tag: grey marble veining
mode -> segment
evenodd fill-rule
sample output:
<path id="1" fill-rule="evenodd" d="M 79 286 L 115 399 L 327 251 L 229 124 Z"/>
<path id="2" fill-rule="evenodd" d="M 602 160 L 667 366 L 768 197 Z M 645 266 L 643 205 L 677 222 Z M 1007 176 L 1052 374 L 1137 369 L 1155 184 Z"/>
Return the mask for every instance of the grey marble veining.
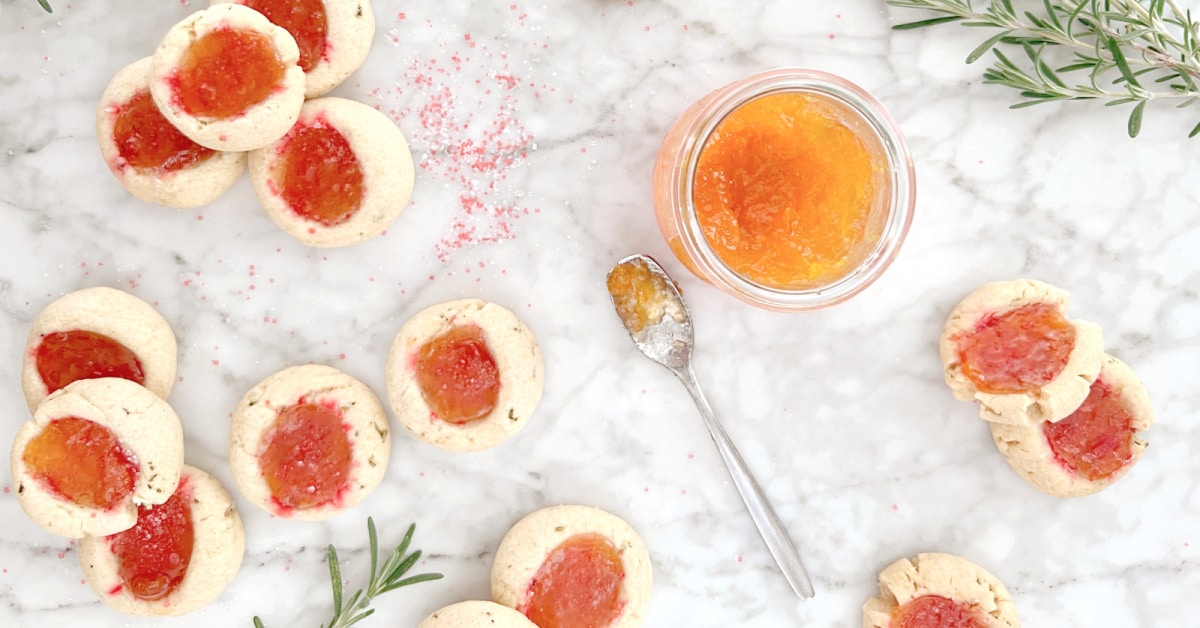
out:
<path id="1" fill-rule="evenodd" d="M 170 399 L 184 421 L 188 460 L 233 486 L 225 454 L 229 413 L 244 390 L 280 367 L 312 361 L 340 367 L 382 393 L 385 348 L 407 317 L 442 300 L 476 295 L 509 307 L 535 331 L 546 357 L 546 395 L 524 432 L 491 452 L 443 453 L 398 430 L 387 480 L 366 502 L 323 524 L 276 520 L 238 498 L 248 535 L 244 567 L 220 600 L 191 616 L 159 622 L 120 616 L 97 601 L 81 578 L 74 545 L 41 531 L 19 512 L 6 472 L 0 504 L 0 626 L 248 626 L 256 613 L 270 626 L 316 626 L 331 613 L 323 547 L 336 543 L 351 588 L 365 571 L 365 517 L 374 516 L 387 546 L 413 521 L 425 569 L 444 572 L 446 579 L 384 596 L 365 626 L 411 626 L 443 603 L 487 597 L 490 559 L 506 528 L 531 509 L 567 501 L 601 506 L 628 519 L 649 544 L 656 575 L 647 626 L 855 627 L 878 570 L 900 556 L 928 550 L 962 554 L 988 568 L 1008 585 L 1027 626 L 1124 628 L 1192 625 L 1200 575 L 1200 409 L 1200 191 L 1196 141 L 1184 139 L 1196 113 L 1153 107 L 1136 142 L 1125 137 L 1124 111 L 1077 103 L 1008 111 L 1014 94 L 980 83 L 981 67 L 962 64 L 980 33 L 952 26 L 901 34 L 888 29 L 898 15 L 876 0 L 482 2 L 375 0 L 378 34 L 367 64 L 334 93 L 378 106 L 406 132 L 419 165 L 413 203 L 384 236 L 355 247 L 317 252 L 297 244 L 269 222 L 245 180 L 208 208 L 184 211 L 148 206 L 122 191 L 99 158 L 93 129 L 96 101 L 113 72 L 152 51 L 164 32 L 199 3 L 57 0 L 49 17 L 31 0 L 0 0 L 0 382 L 0 442 L 6 447 L 27 415 L 19 388 L 20 357 L 29 322 L 55 296 L 90 285 L 119 286 L 157 305 L 180 341 L 180 378 Z M 754 311 L 689 276 L 661 241 L 650 211 L 650 168 L 666 128 L 694 99 L 727 82 L 783 64 L 808 66 L 843 75 L 875 93 L 898 119 L 911 144 L 918 175 L 918 216 L 899 258 L 876 285 L 836 309 L 796 316 Z M 1045 497 L 1019 479 L 996 452 L 972 406 L 954 401 L 941 380 L 935 340 L 949 307 L 983 281 L 1022 276 L 1042 278 L 1073 292 L 1072 315 L 1102 324 L 1108 349 L 1142 375 L 1158 415 L 1145 458 L 1130 476 L 1097 496 L 1069 501 Z M 816 599 L 797 602 L 762 545 L 681 385 L 634 350 L 612 312 L 602 282 L 611 263 L 632 252 L 652 253 L 680 281 L 695 316 L 698 377 L 793 535 L 816 582 Z M 486 158 L 464 162 L 462 148 L 480 145 Z"/>

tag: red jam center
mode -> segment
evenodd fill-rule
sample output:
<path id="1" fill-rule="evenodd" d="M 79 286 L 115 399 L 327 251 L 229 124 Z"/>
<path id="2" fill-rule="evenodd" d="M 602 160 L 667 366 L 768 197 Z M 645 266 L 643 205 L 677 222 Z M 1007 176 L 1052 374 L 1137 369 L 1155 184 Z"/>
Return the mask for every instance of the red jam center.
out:
<path id="1" fill-rule="evenodd" d="M 238 116 L 263 101 L 281 84 L 286 70 L 268 37 L 257 32 L 221 27 L 198 38 L 188 48 L 184 54 L 176 78 L 176 95 L 183 110 L 194 116 L 220 119 Z"/>
<path id="2" fill-rule="evenodd" d="M 171 172 L 191 167 L 212 157 L 216 151 L 200 146 L 186 137 L 166 120 L 152 100 L 148 90 L 142 90 L 118 108 L 114 122 L 114 138 L 120 157 L 132 167 L 142 169 L 158 169 Z"/>
<path id="3" fill-rule="evenodd" d="M 418 352 L 416 364 L 416 380 L 425 400 L 437 418 L 452 424 L 463 424 L 486 417 L 496 407 L 500 389 L 499 371 L 478 325 L 458 325 L 422 345 Z"/>
<path id="4" fill-rule="evenodd" d="M 893 612 L 889 628 L 988 628 L 988 624 L 976 607 L 936 595 L 924 595 L 896 608 Z"/>
<path id="5" fill-rule="evenodd" d="M 110 337 L 94 332 L 82 330 L 63 331 L 45 335 L 35 350 L 34 358 L 37 371 L 49 392 L 54 392 L 77 380 L 116 377 L 144 384 L 145 378 L 139 359 L 134 352 Z"/>
<path id="6" fill-rule="evenodd" d="M 242 0 L 242 4 L 261 13 L 273 23 L 288 31 L 297 42 L 300 52 L 300 66 L 307 74 L 320 62 L 325 53 L 327 44 L 327 17 L 323 0 Z"/>
<path id="7" fill-rule="evenodd" d="M 1055 304 L 1036 303 L 1022 306 L 999 315 L 989 315 L 980 320 L 974 330 L 960 334 L 956 338 L 963 373 L 979 391 L 992 394 L 1003 394 L 1032 392 L 1054 379 L 1066 365 L 1075 342 L 1075 331 Z"/>
<path id="8" fill-rule="evenodd" d="M 191 505 L 191 492 L 185 477 L 176 491 L 165 503 L 158 505 L 143 505 L 139 507 L 137 523 L 130 529 L 107 537 L 118 564 L 118 573 L 124 585 L 134 597 L 144 600 L 162 599 L 178 589 L 189 568 L 194 542 L 194 532 Z"/>
<path id="9" fill-rule="evenodd" d="M 274 500 L 284 510 L 315 508 L 335 503 L 348 487 L 352 460 L 351 444 L 341 412 L 333 404 L 311 403 L 302 398 L 299 402 L 280 411 L 272 428 L 264 435 L 262 450 L 259 456 L 260 468 Z"/>
<path id="10" fill-rule="evenodd" d="M 1092 385 L 1088 396 L 1079 409 L 1060 421 L 1043 423 L 1043 430 L 1050 447 L 1059 463 L 1072 472 L 1092 481 L 1108 478 L 1132 459 L 1132 443 L 1135 432 L 1132 415 L 1121 402 L 1120 397 L 1109 384 L 1097 379 Z"/>
<path id="11" fill-rule="evenodd" d="M 54 492 L 82 507 L 108 510 L 122 504 L 133 493 L 139 468 L 134 459 L 111 430 L 92 421 L 74 417 L 53 419 L 26 446 L 21 456 L 34 478 Z"/>
<path id="12" fill-rule="evenodd" d="M 360 162 L 345 137 L 319 116 L 309 125 L 299 126 L 291 132 L 282 145 L 277 175 L 280 195 L 290 208 L 304 219 L 330 227 L 346 222 L 358 211 L 365 193 L 364 177 Z"/>
<path id="13" fill-rule="evenodd" d="M 602 628 L 610 625 L 621 612 L 620 591 L 625 575 L 620 553 L 606 537 L 593 533 L 573 535 L 551 551 L 532 579 L 521 611 L 540 628 Z"/>

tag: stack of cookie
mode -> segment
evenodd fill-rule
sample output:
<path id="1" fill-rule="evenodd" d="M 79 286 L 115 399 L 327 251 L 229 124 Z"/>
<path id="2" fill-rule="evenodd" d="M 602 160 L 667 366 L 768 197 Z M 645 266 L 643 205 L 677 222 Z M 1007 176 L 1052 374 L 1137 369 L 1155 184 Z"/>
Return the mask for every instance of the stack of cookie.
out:
<path id="1" fill-rule="evenodd" d="M 93 288 L 68 294 L 47 306 L 34 322 L 27 341 L 22 376 L 23 389 L 33 417 L 17 431 L 10 459 L 19 504 L 33 521 L 50 532 L 80 540 L 79 549 L 84 576 L 101 600 L 118 610 L 135 615 L 180 615 L 197 609 L 217 597 L 238 571 L 244 550 L 242 525 L 228 493 L 206 472 L 184 464 L 184 439 L 179 418 L 165 399 L 175 382 L 177 342 L 167 322 L 148 304 L 120 290 Z"/>
<path id="2" fill-rule="evenodd" d="M 1102 331 L 1095 324 L 1067 319 L 1069 294 L 1041 281 L 1022 279 L 986 284 L 959 302 L 950 314 L 941 334 L 940 349 L 945 378 L 957 399 L 980 402 L 980 416 L 989 423 L 995 443 L 1014 470 L 1034 486 L 1050 495 L 1066 497 L 1088 495 L 1102 490 L 1123 476 L 1137 461 L 1146 445 L 1139 435 L 1154 422 L 1147 393 L 1132 370 L 1116 358 L 1104 353 Z"/>
<path id="3" fill-rule="evenodd" d="M 311 247 L 348 246 L 382 233 L 407 205 L 414 182 L 413 163 L 405 137 L 387 116 L 360 102 L 324 96 L 364 63 L 374 34 L 375 22 L 367 0 L 340 2 L 314 0 L 307 11 L 269 0 L 215 0 L 210 8 L 194 13 L 171 28 L 153 56 L 138 61 L 117 72 L 102 96 L 97 118 L 97 134 L 104 161 L 123 186 L 142 200 L 173 207 L 195 207 L 212 202 L 232 186 L 248 163 L 253 186 L 268 215 L 289 234 Z"/>

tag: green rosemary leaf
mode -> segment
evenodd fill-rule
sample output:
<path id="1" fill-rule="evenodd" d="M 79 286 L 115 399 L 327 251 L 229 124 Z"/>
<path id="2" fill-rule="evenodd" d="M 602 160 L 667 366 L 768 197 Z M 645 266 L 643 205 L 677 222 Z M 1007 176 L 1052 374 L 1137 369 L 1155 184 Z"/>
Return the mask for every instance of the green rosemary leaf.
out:
<path id="1" fill-rule="evenodd" d="M 1104 103 L 1104 106 L 1108 107 L 1112 107 L 1137 102 L 1138 99 L 1134 98 L 1120 98 L 1118 99 L 1109 101 Z"/>
<path id="2" fill-rule="evenodd" d="M 1143 100 L 1137 104 L 1131 112 L 1128 122 L 1128 133 L 1130 138 L 1136 138 L 1140 131 L 1142 123 L 1143 114 L 1147 101 Z"/>
<path id="3" fill-rule="evenodd" d="M 1058 31 L 1063 31 L 1063 26 L 1057 14 L 1055 7 L 1051 4 L 1050 0 L 1042 0 L 1047 14 L 1050 20 Z"/>
<path id="4" fill-rule="evenodd" d="M 999 41 L 1008 35 L 1008 31 L 1004 31 L 986 40 L 970 53 L 965 60 L 966 64 L 972 64 L 984 55 L 987 51 L 992 49 Z"/>
<path id="5" fill-rule="evenodd" d="M 340 566 L 336 550 L 332 544 L 329 544 L 327 552 L 327 559 L 332 587 L 333 594 L 334 614 L 335 618 L 341 615 L 342 607 L 343 586 L 340 571 Z"/>
<path id="6" fill-rule="evenodd" d="M 41 7 L 48 13 L 53 13 L 53 8 L 49 5 L 48 0 L 38 0 Z"/>
<path id="7" fill-rule="evenodd" d="M 370 574 L 369 581 L 374 581 L 376 577 L 378 557 L 378 546 L 377 533 L 373 518 L 369 516 L 368 521 L 369 550 L 370 562 Z"/>
<path id="8" fill-rule="evenodd" d="M 911 30 L 924 27 L 963 20 L 964 18 L 956 16 L 945 16 L 947 17 L 936 18 L 894 25 L 892 30 Z"/>
<path id="9" fill-rule="evenodd" d="M 1079 63 L 1072 64 L 1060 67 L 1057 70 L 1058 73 L 1067 73 L 1095 67 L 1092 63 L 1081 62 Z"/>
<path id="10" fill-rule="evenodd" d="M 1189 138 L 1192 138 L 1200 134 L 1200 123 L 1198 123 L 1190 132 L 1188 135 Z"/>
<path id="11" fill-rule="evenodd" d="M 256 628 L 265 628 L 264 624 L 258 616 L 254 616 L 253 619 L 253 623 L 255 627 Z"/>
<path id="12" fill-rule="evenodd" d="M 444 577 L 442 574 L 430 573 L 432 574 L 421 574 L 404 579 L 391 584 L 385 590 L 390 590 L 423 582 L 438 580 Z"/>
<path id="13" fill-rule="evenodd" d="M 1043 29 L 1047 27 L 1047 23 L 1037 16 L 1028 11 L 1025 11 L 1024 14 L 1027 21 L 1034 27 Z"/>
<path id="14" fill-rule="evenodd" d="M 1109 51 L 1116 66 L 1129 84 L 1135 87 L 1140 87 L 1128 64 L 1117 40 L 1113 39 L 1108 39 L 1107 46 Z"/>
<path id="15" fill-rule="evenodd" d="M 389 573 L 385 574 L 384 581 L 389 583 L 404 575 L 408 570 L 412 568 L 419 559 L 421 555 L 421 551 L 416 551 L 401 562 Z"/>
<path id="16" fill-rule="evenodd" d="M 410 524 L 401 542 L 397 547 L 395 551 L 395 555 L 401 555 L 407 552 L 415 531 L 415 524 Z"/>

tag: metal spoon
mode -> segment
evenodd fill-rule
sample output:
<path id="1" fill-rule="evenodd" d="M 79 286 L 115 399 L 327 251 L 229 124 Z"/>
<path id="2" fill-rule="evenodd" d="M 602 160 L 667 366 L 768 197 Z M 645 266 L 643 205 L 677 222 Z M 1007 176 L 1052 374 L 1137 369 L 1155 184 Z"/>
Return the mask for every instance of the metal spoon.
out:
<path id="1" fill-rule="evenodd" d="M 696 404 L 713 440 L 725 463 L 728 471 L 765 543 L 794 591 L 802 600 L 815 596 L 811 581 L 795 547 L 763 491 L 719 422 L 698 384 L 691 363 L 694 336 L 690 317 L 677 286 L 655 260 L 646 255 L 633 255 L 618 262 L 608 274 L 607 283 L 612 301 L 623 324 L 638 348 L 648 357 L 669 369 L 685 386 Z"/>

